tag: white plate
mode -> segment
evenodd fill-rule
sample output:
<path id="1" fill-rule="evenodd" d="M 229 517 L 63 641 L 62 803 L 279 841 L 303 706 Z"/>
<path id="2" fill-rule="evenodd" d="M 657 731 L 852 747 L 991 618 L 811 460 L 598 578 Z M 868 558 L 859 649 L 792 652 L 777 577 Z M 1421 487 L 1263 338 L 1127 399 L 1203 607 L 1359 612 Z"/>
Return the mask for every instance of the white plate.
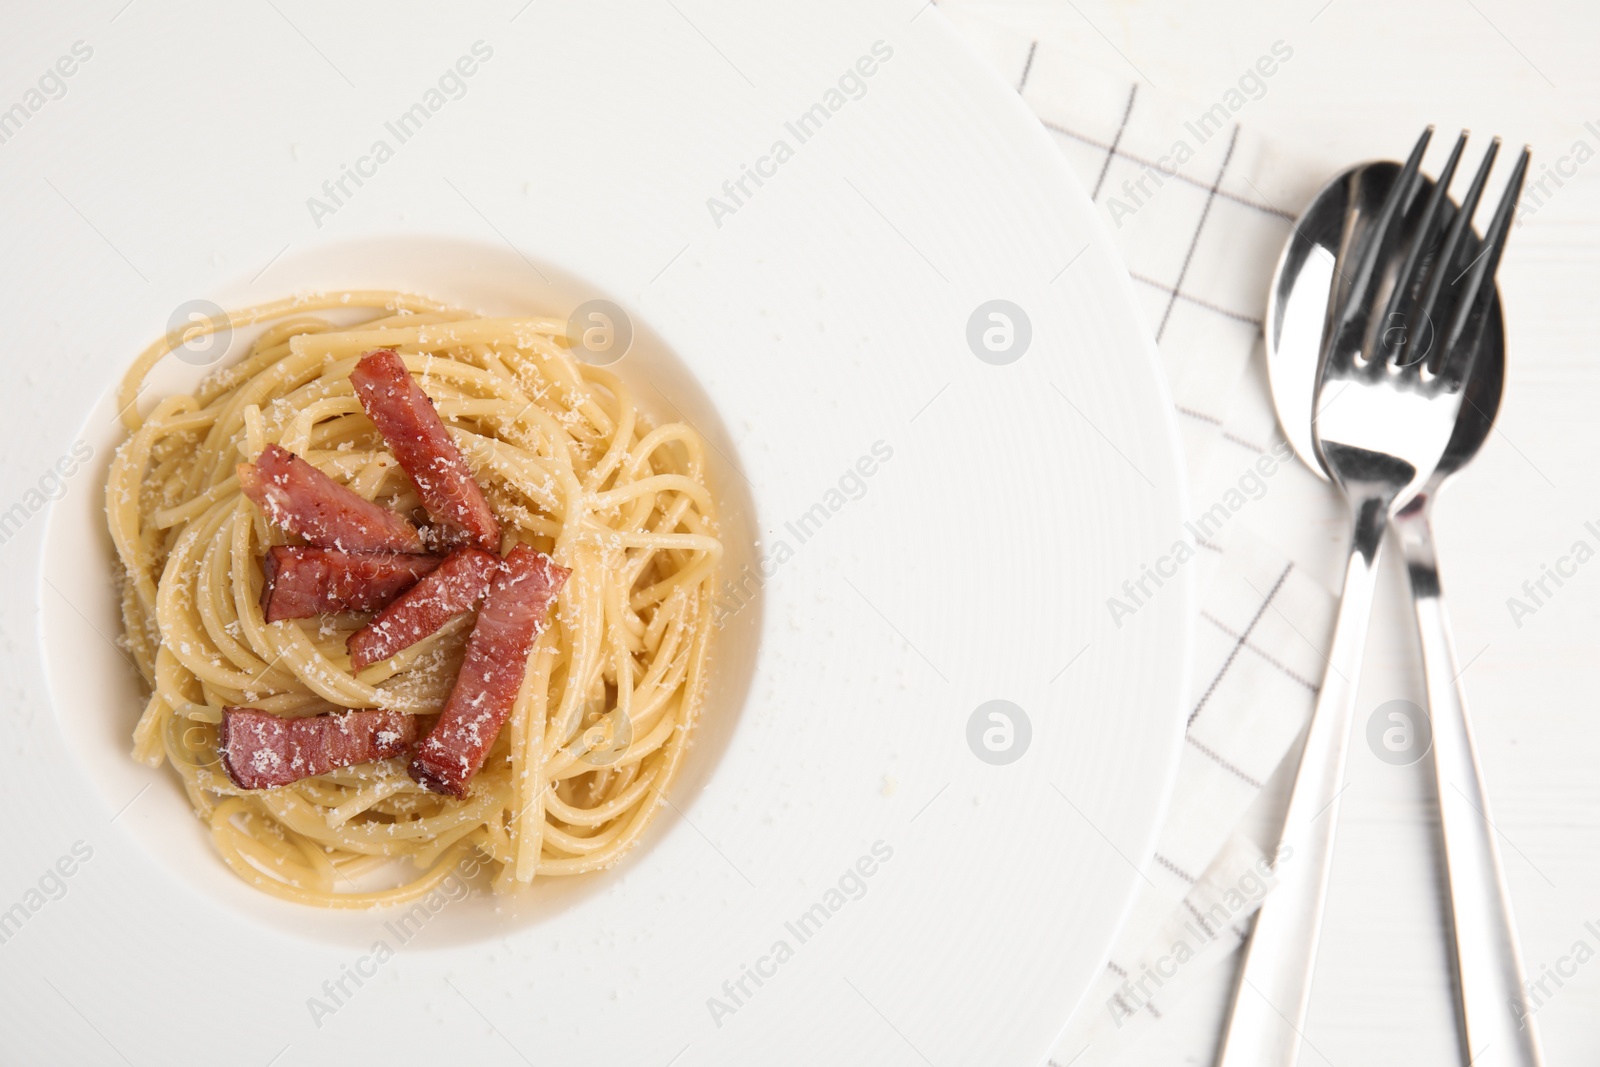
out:
<path id="1" fill-rule="evenodd" d="M 1182 491 L 1169 404 L 1122 270 L 1075 181 L 1032 117 L 921 2 L 752 7 L 719 0 L 507 7 L 491 16 L 285 3 L 229 11 L 141 0 L 111 22 L 81 26 L 38 8 L 7 46 L 8 70 L 44 70 L 80 38 L 92 52 L 3 147 L 8 345 L 30 356 L 8 445 L 7 506 L 78 438 L 95 450 L 52 508 L 3 544 L 5 616 L 38 598 L 39 642 L 10 625 L 3 665 L 27 712 L 4 725 L 1 908 L 24 905 L 0 952 L 0 1026 L 6 1051 L 28 1062 L 200 1062 L 348 1063 L 383 1048 L 427 1061 L 667 1063 L 989 1063 L 1038 1062 L 1103 961 L 1163 807 L 1180 735 L 1190 593 L 1184 574 L 1114 627 L 1105 600 L 1177 539 Z M 734 571 L 783 554 L 718 642 L 716 683 L 689 767 L 646 844 L 611 873 L 537 887 L 526 901 L 453 901 L 404 938 L 388 914 L 319 914 L 261 897 L 225 872 L 171 780 L 126 760 L 137 690 L 118 652 L 98 489 L 116 436 L 107 389 L 179 305 L 198 296 L 229 304 L 333 284 L 414 288 L 487 310 L 564 310 L 591 294 L 620 300 L 647 330 L 620 368 L 659 413 L 677 407 L 717 444 Z M 1032 346 L 1008 366 L 980 361 L 967 344 L 968 317 L 993 298 L 1026 308 Z M 1024 708 L 1032 742 L 1017 762 L 990 766 L 968 748 L 969 717 L 992 698 Z M 481 40 L 475 70 L 403 144 L 389 126 Z M 331 214 L 307 208 L 346 164 L 369 172 Z M 840 105 L 804 142 L 787 126 L 817 103 Z M 732 204 L 721 187 L 757 165 L 769 173 Z M 874 73 L 828 96 L 880 41 Z M 804 939 L 790 926 L 820 902 L 828 919 Z M 199 373 L 172 360 L 156 393 Z M 81 840 L 70 877 L 44 873 Z M 360 162 L 380 137 L 395 151 L 381 165 Z M 877 446 L 880 462 L 859 484 L 848 475 Z M 793 158 L 761 162 L 782 138 Z"/>

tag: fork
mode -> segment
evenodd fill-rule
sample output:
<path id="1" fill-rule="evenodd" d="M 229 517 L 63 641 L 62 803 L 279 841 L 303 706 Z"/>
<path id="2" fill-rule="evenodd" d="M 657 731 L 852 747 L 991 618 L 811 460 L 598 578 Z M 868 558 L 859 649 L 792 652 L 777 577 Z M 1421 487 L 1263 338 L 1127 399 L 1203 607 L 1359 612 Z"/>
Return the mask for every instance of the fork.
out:
<path id="1" fill-rule="evenodd" d="M 1430 126 L 1418 141 L 1402 170 L 1371 214 L 1358 188 L 1341 244 L 1320 362 L 1311 436 L 1318 459 L 1348 503 L 1352 532 L 1341 601 L 1324 676 L 1310 722 L 1274 861 L 1280 883 L 1262 904 L 1242 964 L 1217 1059 L 1218 1067 L 1293 1067 L 1298 1055 L 1316 955 L 1360 667 L 1383 536 L 1392 518 L 1412 501 L 1440 463 L 1454 429 L 1495 293 L 1492 279 L 1507 237 L 1527 158 L 1526 149 L 1486 232 L 1479 257 L 1451 277 L 1494 154 L 1488 152 L 1463 209 L 1452 218 L 1444 206 L 1460 143 L 1445 172 L 1420 205 L 1420 163 L 1433 131 Z"/>
<path id="2" fill-rule="evenodd" d="M 1444 606 L 1432 530 L 1432 508 L 1444 483 L 1471 460 L 1492 429 L 1504 375 L 1504 341 L 1497 308 L 1491 308 L 1476 368 L 1468 381 L 1466 402 L 1447 450 L 1425 487 L 1395 516 L 1394 527 L 1406 561 L 1424 666 L 1433 739 L 1433 759 L 1450 896 L 1450 921 L 1455 951 L 1463 1061 L 1478 1067 L 1540 1067 L 1543 1059 L 1519 953 L 1512 910 L 1460 678 L 1461 672 Z M 1439 251 L 1442 268 L 1452 276 L 1466 267 L 1475 241 L 1464 236 L 1458 246 Z M 1492 143 L 1460 209 L 1469 217 L 1476 208 L 1498 141 Z M 1439 181 L 1447 186 L 1467 136 L 1463 132 Z M 1525 151 L 1507 185 L 1518 191 L 1528 164 Z"/>

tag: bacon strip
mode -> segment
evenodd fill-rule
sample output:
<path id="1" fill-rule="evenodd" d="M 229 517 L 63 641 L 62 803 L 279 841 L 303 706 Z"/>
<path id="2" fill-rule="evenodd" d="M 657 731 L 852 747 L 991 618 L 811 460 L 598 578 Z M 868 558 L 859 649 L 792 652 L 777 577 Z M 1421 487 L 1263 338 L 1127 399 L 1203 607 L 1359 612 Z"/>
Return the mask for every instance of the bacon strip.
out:
<path id="1" fill-rule="evenodd" d="M 409 768 L 410 775 L 429 790 L 459 798 L 467 796 L 469 780 L 478 772 L 514 704 L 525 675 L 528 657 L 546 622 L 548 612 L 570 572 L 534 550 L 520 544 L 504 559 L 475 623 L 454 688 L 436 725 L 418 746 Z"/>
<path id="2" fill-rule="evenodd" d="M 338 483 L 292 452 L 274 444 L 267 446 L 254 464 L 240 464 L 237 469 L 242 492 L 259 507 L 269 521 L 322 547 L 351 551 L 425 552 L 425 545 L 416 528 L 399 514 L 363 498 Z"/>
<path id="3" fill-rule="evenodd" d="M 501 529 L 481 490 L 436 411 L 432 401 L 411 376 L 400 356 L 394 350 L 378 349 L 364 355 L 349 376 L 360 403 L 415 486 L 425 507 L 434 518 L 458 528 L 466 534 L 468 542 L 486 551 L 499 552 Z"/>
<path id="4" fill-rule="evenodd" d="M 220 730 L 220 755 L 223 766 L 231 780 L 243 789 L 261 789 L 281 786 L 335 769 L 403 754 L 415 738 L 416 726 L 413 716 L 386 710 L 364 710 L 287 719 L 255 708 L 225 707 Z"/>
<path id="5" fill-rule="evenodd" d="M 502 564 L 498 557 L 474 548 L 464 548 L 455 552 L 347 640 L 353 670 L 357 671 L 388 658 L 435 632 L 452 618 L 472 609 L 489 591 L 492 578 Z"/>
<path id="6" fill-rule="evenodd" d="M 346 552 L 325 548 L 274 546 L 263 557 L 262 566 L 266 580 L 262 594 L 262 606 L 267 622 L 311 617 L 325 613 L 345 611 L 372 611 L 385 607 L 442 564 L 439 557 L 406 553 L 378 552 Z"/>

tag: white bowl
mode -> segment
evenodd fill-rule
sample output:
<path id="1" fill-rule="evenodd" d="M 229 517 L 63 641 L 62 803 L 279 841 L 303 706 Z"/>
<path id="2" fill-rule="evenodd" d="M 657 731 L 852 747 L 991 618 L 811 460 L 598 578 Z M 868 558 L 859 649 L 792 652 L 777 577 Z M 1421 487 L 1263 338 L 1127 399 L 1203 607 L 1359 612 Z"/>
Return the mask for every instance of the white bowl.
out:
<path id="1" fill-rule="evenodd" d="M 3 947 L 6 1046 L 29 1059 L 106 1057 L 106 1043 L 137 1063 L 228 1059 L 333 1064 L 392 1048 L 413 1055 L 643 1063 L 892 1062 L 913 1047 L 939 1063 L 1037 1063 L 1101 965 L 1153 840 L 1180 742 L 1191 592 L 1184 572 L 1117 626 L 1104 601 L 1178 539 L 1182 494 L 1171 408 L 1124 272 L 1067 167 L 1019 101 L 963 51 L 934 10 L 837 2 L 785 10 L 720 3 L 533 5 L 508 25 L 488 17 L 352 8 L 231 14 L 146 0 L 95 39 L 65 98 L 32 117 L 0 182 L 12 218 L 5 299 L 23 350 L 38 350 L 25 411 L 6 433 L 24 456 L 65 452 L 73 425 L 95 454 L 50 513 L 5 549 L 6 595 L 39 599 L 40 646 L 0 650 L 17 687 L 54 698 L 2 762 L 6 792 L 27 799 L 0 832 L 16 873 L 0 885 L 15 900 L 80 839 L 94 853 Z M 619 369 L 658 412 L 674 406 L 716 444 L 735 577 L 750 563 L 757 595 L 719 636 L 713 692 L 686 771 L 646 843 L 610 873 L 536 885 L 524 899 L 451 901 L 404 938 L 389 914 L 325 914 L 263 898 L 226 872 L 171 779 L 127 760 L 138 686 L 119 652 L 99 491 L 116 432 L 107 390 L 177 305 L 198 296 L 229 306 L 337 284 L 418 289 L 486 311 L 561 309 L 599 294 L 626 305 L 643 332 Z M 494 55 L 319 228 L 305 203 L 481 38 Z M 979 359 L 966 340 L 974 309 L 998 297 L 1026 309 L 1032 345 L 1006 366 Z M 968 747 L 969 720 L 990 699 L 1013 701 L 1032 723 L 1026 754 L 995 766 Z M 788 128 L 880 42 L 893 51 L 803 144 Z M 757 163 L 773 172 L 729 214 L 706 203 Z M 32 12 L 37 41 L 73 40 L 65 14 Z M 169 360 L 151 395 L 192 382 L 196 370 Z M 43 532 L 39 584 L 26 566 Z M 793 158 L 760 164 L 787 137 Z M 878 447 L 871 477 L 849 473 Z"/>

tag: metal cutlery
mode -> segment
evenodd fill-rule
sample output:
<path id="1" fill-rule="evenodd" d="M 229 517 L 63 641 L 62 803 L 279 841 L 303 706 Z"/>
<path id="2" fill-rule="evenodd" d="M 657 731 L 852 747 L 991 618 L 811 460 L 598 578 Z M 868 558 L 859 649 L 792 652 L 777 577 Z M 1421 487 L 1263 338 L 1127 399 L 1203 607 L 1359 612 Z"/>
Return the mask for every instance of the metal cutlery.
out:
<path id="1" fill-rule="evenodd" d="M 1435 772 L 1452 905 L 1451 920 L 1464 1058 L 1476 1067 L 1534 1067 L 1543 1061 L 1525 990 L 1514 925 L 1461 685 L 1459 666 L 1443 608 L 1432 531 L 1432 506 L 1445 482 L 1472 459 L 1488 436 L 1499 408 L 1504 380 L 1505 340 L 1498 295 L 1489 309 L 1480 350 L 1451 441 L 1427 485 L 1393 521 L 1407 563 L 1430 697 Z M 1385 189 L 1402 169 L 1396 162 L 1361 163 L 1339 175 L 1319 192 L 1297 223 L 1278 265 L 1265 327 L 1268 370 L 1283 431 L 1304 462 L 1324 478 L 1312 449 L 1310 417 L 1321 336 L 1350 187 L 1357 181 Z M 1476 257 L 1480 243 L 1468 231 L 1465 251 Z"/>
<path id="2" fill-rule="evenodd" d="M 1323 233 L 1337 234 L 1337 256 L 1325 277 L 1312 269 L 1320 243 L 1298 227 L 1279 269 L 1321 281 L 1322 322 L 1275 294 L 1269 320 L 1269 342 L 1290 336 L 1317 354 L 1315 374 L 1278 374 L 1284 360 L 1272 360 L 1274 393 L 1285 429 L 1303 458 L 1310 456 L 1344 494 L 1351 512 L 1352 536 L 1344 589 L 1325 676 L 1309 726 L 1281 838 L 1279 886 L 1264 902 L 1244 958 L 1218 1061 L 1222 1067 L 1291 1067 L 1297 1057 L 1314 964 L 1360 663 L 1382 539 L 1391 520 L 1413 532 L 1401 536 L 1416 561 L 1412 580 L 1426 586 L 1432 558 L 1427 516 L 1439 484 L 1473 453 L 1463 421 L 1464 397 L 1487 390 L 1488 379 L 1473 372 L 1484 348 L 1503 356 L 1501 319 L 1493 280 L 1528 157 L 1524 152 L 1480 246 L 1470 224 L 1494 157 L 1490 149 L 1458 212 L 1448 199 L 1448 186 L 1465 141 L 1459 142 L 1437 184 L 1419 175 L 1431 128 L 1419 141 L 1403 168 L 1358 167 L 1325 190 L 1306 218 Z M 1473 837 L 1457 815 L 1458 836 L 1468 839 L 1462 865 L 1488 863 L 1498 872 L 1491 830 L 1484 850 L 1482 829 Z M 1510 931 L 1502 881 L 1500 894 L 1484 893 L 1466 902 L 1480 922 L 1498 906 Z M 1419 625 L 1443 635 L 1435 581 L 1427 609 L 1418 601 Z M 1488 936 L 1462 956 L 1480 967 L 1500 939 Z M 1463 717 L 1462 730 L 1435 744 L 1472 755 Z M 1446 649 L 1429 663 L 1430 693 L 1451 662 Z M 1280 384 L 1304 385 L 1309 377 L 1311 389 L 1283 394 Z M 1444 684 L 1451 701 L 1459 700 L 1451 681 Z M 1334 199 L 1343 205 L 1335 217 L 1328 207 Z M 1475 1005 L 1487 993 L 1474 988 Z"/>

